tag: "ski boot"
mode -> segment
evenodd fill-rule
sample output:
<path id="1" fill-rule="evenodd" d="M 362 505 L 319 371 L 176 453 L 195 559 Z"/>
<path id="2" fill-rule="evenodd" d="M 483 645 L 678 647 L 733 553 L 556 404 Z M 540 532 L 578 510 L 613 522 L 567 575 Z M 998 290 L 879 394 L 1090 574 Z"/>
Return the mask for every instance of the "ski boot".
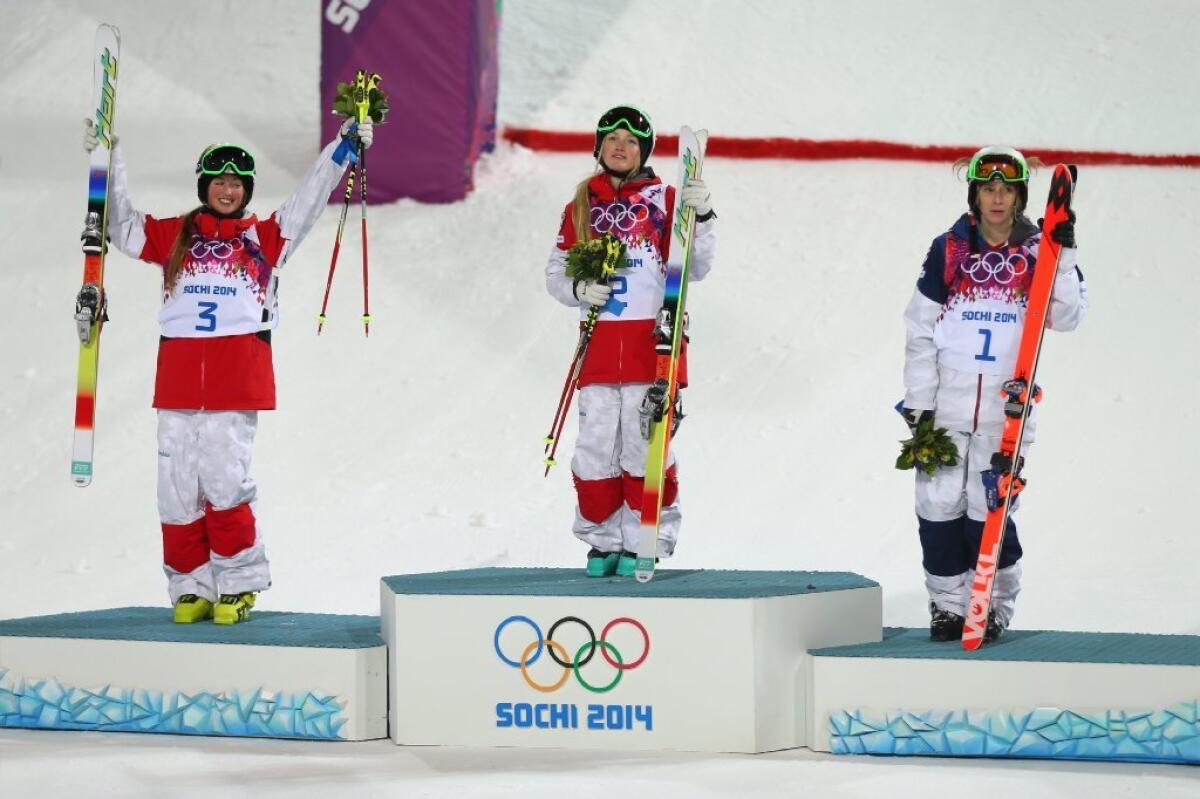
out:
<path id="1" fill-rule="evenodd" d="M 213 618 L 214 608 L 213 603 L 207 599 L 194 594 L 183 594 L 174 605 L 173 616 L 173 623 L 188 624 Z"/>
<path id="2" fill-rule="evenodd" d="M 616 576 L 621 577 L 634 577 L 636 572 L 637 555 L 633 552 L 625 550 L 621 552 L 619 561 L 616 570 Z M 655 563 L 659 563 L 659 558 L 655 557 Z"/>
<path id="3" fill-rule="evenodd" d="M 219 624 L 235 624 L 247 620 L 255 603 L 255 594 L 251 592 L 243 592 L 238 594 L 221 594 L 218 602 L 213 611 L 213 622 Z"/>
<path id="4" fill-rule="evenodd" d="M 989 643 L 999 639 L 1003 634 L 1007 626 L 1000 622 L 996 615 L 994 609 L 990 609 L 984 634 L 983 643 Z"/>
<path id="5" fill-rule="evenodd" d="M 621 552 L 603 552 L 596 548 L 592 548 L 587 555 L 587 567 L 586 572 L 589 577 L 608 577 L 613 575 L 617 570 Z"/>
<path id="6" fill-rule="evenodd" d="M 935 604 L 931 606 L 930 641 L 942 642 L 961 639 L 964 625 L 964 617 L 949 611 L 939 608 Z"/>

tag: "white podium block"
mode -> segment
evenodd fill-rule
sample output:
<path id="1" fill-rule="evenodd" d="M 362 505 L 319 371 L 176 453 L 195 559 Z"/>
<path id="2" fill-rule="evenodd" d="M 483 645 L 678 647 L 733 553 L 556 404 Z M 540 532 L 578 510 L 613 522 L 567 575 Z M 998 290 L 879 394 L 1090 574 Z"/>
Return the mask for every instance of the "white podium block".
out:
<path id="1" fill-rule="evenodd" d="M 881 643 L 824 649 L 811 652 L 812 727 L 809 738 L 812 749 L 843 754 L 935 755 L 1200 763 L 1200 636 L 1030 631 L 1008 631 L 1001 639 L 970 654 L 956 642 L 931 643 L 926 630 L 887 629 Z"/>
<path id="2" fill-rule="evenodd" d="M 882 591 L 876 583 L 850 573 L 791 572 L 663 571 L 644 586 L 630 578 L 590 579 L 580 569 L 492 569 L 384 577 L 381 584 L 383 634 L 389 649 L 390 735 L 396 744 L 759 752 L 796 747 L 806 744 L 805 651 L 811 647 L 880 640 Z"/>
<path id="3" fill-rule="evenodd" d="M 344 740 L 361 740 L 386 737 L 386 654 L 376 617 L 254 611 L 250 620 L 230 627 L 204 622 L 188 625 L 173 625 L 170 608 L 124 608 L 0 621 L 0 727 L 7 727 Z"/>

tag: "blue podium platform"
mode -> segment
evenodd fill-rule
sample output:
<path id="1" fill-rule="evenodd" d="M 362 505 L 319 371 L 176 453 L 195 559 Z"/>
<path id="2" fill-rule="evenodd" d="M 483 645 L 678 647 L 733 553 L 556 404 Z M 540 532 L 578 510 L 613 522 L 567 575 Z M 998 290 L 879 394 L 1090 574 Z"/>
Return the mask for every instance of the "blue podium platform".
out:
<path id="1" fill-rule="evenodd" d="M 386 650 L 381 638 L 378 617 L 261 611 L 254 613 L 249 621 L 230 626 L 205 623 L 174 625 L 169 608 L 129 607 L 0 621 L 0 727 L 17 727 L 348 740 L 383 737 L 386 729 Z"/>
<path id="2" fill-rule="evenodd" d="M 812 650 L 813 748 L 844 754 L 931 755 L 1077 759 L 1183 763 L 1200 763 L 1200 636 L 1050 631 L 1008 631 L 1000 640 L 968 653 L 956 642 L 930 643 L 927 630 L 886 628 L 881 642 Z"/>

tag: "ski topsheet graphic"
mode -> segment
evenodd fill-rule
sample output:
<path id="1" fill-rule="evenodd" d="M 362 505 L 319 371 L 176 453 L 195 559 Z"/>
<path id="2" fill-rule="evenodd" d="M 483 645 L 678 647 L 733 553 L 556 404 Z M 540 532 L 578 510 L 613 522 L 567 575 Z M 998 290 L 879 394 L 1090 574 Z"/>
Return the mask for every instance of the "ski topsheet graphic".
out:
<path id="1" fill-rule="evenodd" d="M 106 300 L 103 284 L 104 262 L 106 250 L 107 207 L 119 58 L 119 32 L 115 27 L 101 24 L 96 31 L 92 112 L 98 145 L 90 154 L 87 205 L 82 241 L 84 264 L 82 284 L 76 300 L 75 319 L 80 342 L 71 472 L 74 483 L 82 487 L 90 484 L 93 476 L 94 433 L 100 333 L 106 317 Z"/>
<path id="2" fill-rule="evenodd" d="M 1055 167 L 1040 240 L 1013 377 L 1004 384 L 1003 391 L 1006 398 L 1004 426 L 999 451 L 992 456 L 991 469 L 985 472 L 989 511 L 986 519 L 962 637 L 962 646 L 968 650 L 975 650 L 983 643 L 991 605 L 994 582 L 1012 501 L 1023 488 L 1025 481 L 1020 475 L 1023 464 L 1022 449 L 1026 423 L 1033 403 L 1041 398 L 1035 379 L 1061 248 L 1050 236 L 1056 225 L 1069 218 L 1073 186 L 1072 174 L 1067 166 L 1060 164 Z"/>
<path id="3" fill-rule="evenodd" d="M 669 256 L 666 268 L 664 300 L 656 321 L 656 374 L 643 406 L 643 416 L 649 423 L 649 441 L 645 471 L 635 575 L 638 581 L 645 582 L 653 579 L 669 444 L 677 410 L 677 368 L 684 335 L 687 291 L 695 229 L 695 210 L 681 204 L 680 193 L 690 180 L 701 177 L 707 133 L 684 126 L 679 133 L 679 154 Z"/>

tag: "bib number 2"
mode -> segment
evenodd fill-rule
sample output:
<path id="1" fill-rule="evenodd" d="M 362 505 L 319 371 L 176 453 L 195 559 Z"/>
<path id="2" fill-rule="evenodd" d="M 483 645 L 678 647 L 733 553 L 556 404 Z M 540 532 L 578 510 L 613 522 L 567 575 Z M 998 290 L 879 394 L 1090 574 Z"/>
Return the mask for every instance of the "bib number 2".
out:
<path id="1" fill-rule="evenodd" d="M 201 332 L 215 332 L 217 325 L 217 321 L 215 313 L 218 307 L 218 303 L 209 301 L 203 301 L 198 303 L 200 310 L 198 316 L 202 323 L 196 326 L 195 330 Z"/>

